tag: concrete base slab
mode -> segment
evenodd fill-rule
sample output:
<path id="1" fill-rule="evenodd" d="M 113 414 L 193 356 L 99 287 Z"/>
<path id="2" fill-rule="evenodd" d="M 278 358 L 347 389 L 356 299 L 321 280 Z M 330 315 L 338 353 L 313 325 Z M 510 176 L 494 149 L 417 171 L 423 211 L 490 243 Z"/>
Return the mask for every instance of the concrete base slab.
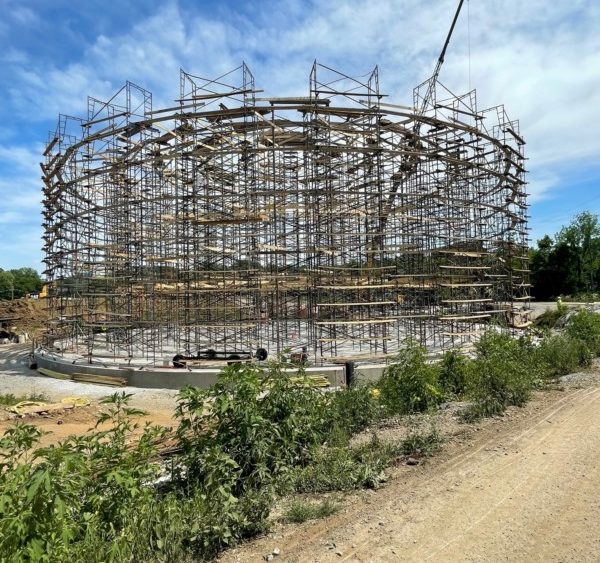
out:
<path id="1" fill-rule="evenodd" d="M 87 364 L 82 361 L 65 360 L 59 356 L 45 350 L 38 350 L 33 354 L 38 368 L 43 368 L 71 376 L 77 374 L 109 376 L 125 378 L 128 386 L 159 389 L 179 389 L 187 385 L 206 388 L 216 383 L 222 367 L 192 369 L 182 368 L 135 367 L 117 366 L 106 366 L 95 364 Z M 321 367 L 306 367 L 305 371 L 307 375 L 320 375 L 326 377 L 333 386 L 337 387 L 345 384 L 345 366 L 323 366 Z M 282 370 L 289 375 L 296 375 L 299 371 L 296 367 Z"/>

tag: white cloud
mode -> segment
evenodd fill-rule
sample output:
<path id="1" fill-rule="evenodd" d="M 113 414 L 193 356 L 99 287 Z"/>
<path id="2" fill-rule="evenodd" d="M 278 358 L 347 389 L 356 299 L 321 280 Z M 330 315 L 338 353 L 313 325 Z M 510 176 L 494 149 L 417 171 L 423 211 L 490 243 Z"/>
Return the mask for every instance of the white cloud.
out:
<path id="1" fill-rule="evenodd" d="M 528 188 L 527 190 L 530 195 L 529 202 L 534 203 L 548 199 L 550 196 L 551 189 L 560 184 L 560 175 L 551 172 L 547 173 L 541 172 L 542 173 L 530 175 Z"/>
<path id="2" fill-rule="evenodd" d="M 38 163 L 41 158 L 41 154 L 43 147 L 40 143 L 31 147 L 27 147 L 11 145 L 12 146 L 0 145 L 0 163 L 6 164 L 10 166 L 10 170 L 14 170 L 30 172 L 39 170 Z"/>
<path id="3" fill-rule="evenodd" d="M 11 94 L 14 104 L 30 118 L 50 118 L 61 112 L 71 114 L 84 113 L 87 94 L 105 100 L 127 79 L 153 90 L 156 102 L 168 103 L 177 96 L 179 66 L 203 76 L 215 76 L 238 65 L 244 59 L 249 62 L 259 85 L 275 95 L 306 90 L 311 61 L 316 58 L 345 72 L 361 74 L 380 64 L 382 88 L 400 103 L 410 102 L 412 87 L 430 75 L 455 9 L 454 0 L 423 3 L 416 0 L 384 0 L 374 3 L 347 0 L 328 3 L 266 2 L 256 7 L 252 22 L 236 15 L 222 21 L 182 11 L 174 0 L 161 6 L 157 12 L 138 22 L 125 35 L 98 36 L 77 61 L 60 68 L 27 66 L 20 70 Z M 530 158 L 539 167 L 600 154 L 600 137 L 588 123 L 600 121 L 600 34 L 595 33 L 600 25 L 600 9 L 585 0 L 549 4 L 541 0 L 493 0 L 472 3 L 470 10 L 472 84 L 478 87 L 481 107 L 505 103 L 510 116 L 521 120 Z M 457 92 L 468 89 L 467 15 L 466 3 L 446 57 L 441 79 Z"/>
<path id="4" fill-rule="evenodd" d="M 39 178 L 41 174 L 38 164 L 40 158 L 41 146 L 28 147 L 0 145 L 0 170 L 4 171 L 0 179 L 0 242 L 2 261 L 1 267 L 11 267 L 21 265 L 39 264 L 41 260 L 41 226 L 41 182 Z"/>
<path id="5" fill-rule="evenodd" d="M 5 13 L 13 22 L 27 26 L 32 26 L 38 23 L 39 19 L 38 17 L 32 9 L 19 3 L 14 3 L 10 6 L 10 2 L 8 8 Z"/>
<path id="6" fill-rule="evenodd" d="M 23 64 L 28 61 L 27 54 L 21 50 L 10 47 L 4 52 L 0 54 L 0 61 L 5 63 L 14 64 Z"/>

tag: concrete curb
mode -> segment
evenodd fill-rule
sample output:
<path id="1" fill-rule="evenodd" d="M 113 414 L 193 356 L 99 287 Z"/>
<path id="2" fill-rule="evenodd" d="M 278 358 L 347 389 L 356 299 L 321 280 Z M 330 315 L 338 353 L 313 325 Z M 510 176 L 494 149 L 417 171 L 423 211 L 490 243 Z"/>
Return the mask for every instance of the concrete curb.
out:
<path id="1" fill-rule="evenodd" d="M 106 367 L 101 365 L 81 363 L 70 361 L 46 351 L 35 351 L 34 358 L 38 367 L 69 375 L 78 374 L 111 376 L 125 378 L 128 386 L 143 388 L 162 389 L 179 389 L 187 385 L 206 388 L 216 383 L 222 367 L 192 369 L 180 368 L 174 368 L 110 366 Z M 333 386 L 340 386 L 346 384 L 345 366 L 305 367 L 306 375 L 321 375 L 327 378 Z M 293 376 L 298 373 L 298 369 L 291 368 L 283 371 Z"/>

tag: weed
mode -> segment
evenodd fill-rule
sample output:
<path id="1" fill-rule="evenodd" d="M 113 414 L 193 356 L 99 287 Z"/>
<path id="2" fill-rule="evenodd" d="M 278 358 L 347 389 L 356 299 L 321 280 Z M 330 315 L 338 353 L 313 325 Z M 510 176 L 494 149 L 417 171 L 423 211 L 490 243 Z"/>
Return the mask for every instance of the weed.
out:
<path id="1" fill-rule="evenodd" d="M 542 314 L 535 319 L 534 323 L 536 327 L 543 328 L 553 328 L 558 320 L 565 315 L 568 311 L 568 307 L 564 304 L 560 298 L 556 301 L 556 308 L 554 309 L 547 308 Z"/>
<path id="2" fill-rule="evenodd" d="M 132 434 L 138 427 L 131 419 L 141 412 L 127 407 L 129 396 L 116 394 L 107 402 L 109 410 L 97 423 L 109 421 L 109 429 L 100 431 L 96 430 L 80 438 L 72 437 L 57 445 L 33 450 L 41 434 L 34 426 L 19 424 L 8 430 L 0 442 L 0 497 L 4 500 L 0 505 L 0 554 L 11 554 L 12 560 L 43 561 L 60 561 L 69 559 L 74 546 L 94 540 L 118 548 L 118 531 L 125 525 L 132 506 L 145 504 L 152 492 L 148 484 L 157 476 L 158 466 L 149 461 L 155 453 L 154 443 L 161 431 L 146 425 L 136 447 L 127 447 Z"/>
<path id="3" fill-rule="evenodd" d="M 298 492 L 314 492 L 343 491 L 361 488 L 376 488 L 386 480 L 384 469 L 392 463 L 401 453 L 398 446 L 381 443 L 374 434 L 371 442 L 357 447 L 347 447 L 343 446 L 327 447 L 319 449 L 310 465 L 297 469 L 294 476 L 294 490 Z"/>
<path id="4" fill-rule="evenodd" d="M 527 339 L 514 339 L 509 334 L 492 331 L 487 331 L 476 345 L 476 358 L 470 363 L 468 381 L 468 392 L 474 403 L 464 414 L 465 420 L 473 420 L 486 416 L 491 416 L 502 413 L 508 405 L 521 406 L 528 400 L 532 389 L 541 377 L 541 368 L 536 364 L 534 348 Z"/>
<path id="5" fill-rule="evenodd" d="M 416 412 L 422 412 L 438 404 L 443 397 L 437 385 L 438 381 L 438 367 L 426 362 L 426 352 L 424 348 L 409 340 L 405 348 L 399 352 L 393 363 L 386 368 L 379 384 L 381 394 L 380 399 L 388 415 L 405 414 Z"/>
<path id="6" fill-rule="evenodd" d="M 436 421 L 432 419 L 420 424 L 415 420 L 409 420 L 409 424 L 410 428 L 408 436 L 401 442 L 400 447 L 401 452 L 405 455 L 430 455 L 439 449 L 442 442 L 442 438 L 439 431 Z"/>
<path id="7" fill-rule="evenodd" d="M 375 421 L 381 416 L 381 405 L 377 398 L 373 385 L 362 385 L 361 384 L 351 386 L 333 395 L 330 403 L 331 415 L 334 423 L 344 427 L 351 434 L 362 431 Z"/>
<path id="8" fill-rule="evenodd" d="M 283 515 L 282 520 L 288 523 L 302 523 L 306 521 L 328 517 L 337 512 L 340 508 L 339 504 L 330 499 L 326 499 L 318 503 L 314 503 L 298 500 L 293 501 Z"/>
<path id="9" fill-rule="evenodd" d="M 467 390 L 468 370 L 468 359 L 459 352 L 455 350 L 451 350 L 444 354 L 439 366 L 439 383 L 441 390 L 451 397 L 458 397 L 464 394 Z"/>
<path id="10" fill-rule="evenodd" d="M 582 341 L 566 334 L 554 334 L 543 338 L 540 343 L 535 352 L 536 358 L 543 370 L 544 377 L 549 378 L 554 378 L 571 373 L 583 366 L 590 366 L 592 358 L 591 354 L 586 344 Z"/>
<path id="11" fill-rule="evenodd" d="M 566 331 L 568 335 L 575 339 L 579 340 L 585 344 L 593 356 L 600 356 L 600 314 L 589 311 L 584 309 L 573 315 L 569 320 Z"/>

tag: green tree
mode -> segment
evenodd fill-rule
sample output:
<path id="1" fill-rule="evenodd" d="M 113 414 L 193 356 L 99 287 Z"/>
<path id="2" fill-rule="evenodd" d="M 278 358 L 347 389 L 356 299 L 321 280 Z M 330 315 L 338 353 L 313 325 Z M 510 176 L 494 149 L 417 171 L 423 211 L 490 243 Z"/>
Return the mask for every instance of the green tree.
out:
<path id="1" fill-rule="evenodd" d="M 25 268 L 14 269 L 10 271 L 14 279 L 14 297 L 17 298 L 24 297 L 26 294 L 41 290 L 43 286 L 43 282 L 37 271 L 32 268 L 23 267 Z"/>
<path id="2" fill-rule="evenodd" d="M 576 216 L 568 226 L 562 228 L 556 235 L 554 239 L 547 235 L 538 241 L 537 249 L 530 249 L 530 258 L 531 276 L 533 287 L 533 295 L 538 299 L 543 300 L 553 298 L 559 295 L 572 295 L 583 292 L 594 292 L 600 290 L 600 223 L 597 216 L 586 211 Z"/>
<path id="3" fill-rule="evenodd" d="M 14 286 L 14 277 L 11 272 L 0 269 L 0 299 L 9 299 L 12 297 Z"/>
<path id="4" fill-rule="evenodd" d="M 597 215 L 587 212 L 577 214 L 569 226 L 563 227 L 556 237 L 557 245 L 564 244 L 574 253 L 576 265 L 577 289 L 581 291 L 594 291 L 597 287 L 597 275 L 600 264 L 600 226 Z"/>

